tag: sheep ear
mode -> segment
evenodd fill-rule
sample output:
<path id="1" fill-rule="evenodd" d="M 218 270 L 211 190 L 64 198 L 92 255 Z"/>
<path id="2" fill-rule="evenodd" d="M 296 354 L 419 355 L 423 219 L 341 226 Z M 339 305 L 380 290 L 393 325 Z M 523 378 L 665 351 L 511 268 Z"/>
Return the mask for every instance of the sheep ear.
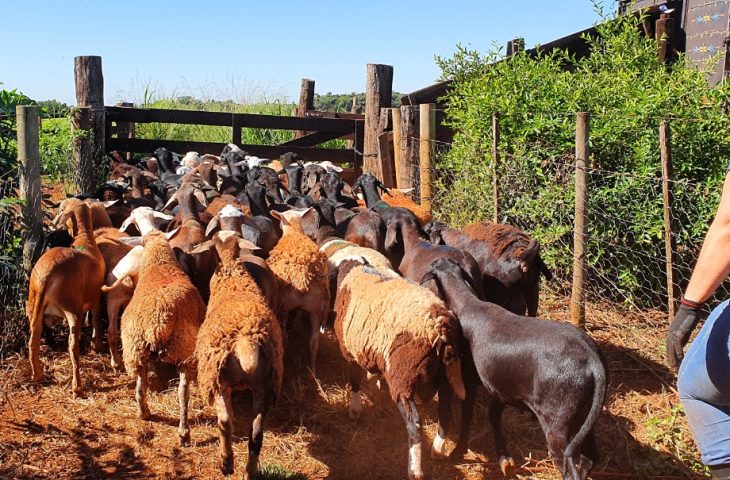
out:
<path id="1" fill-rule="evenodd" d="M 143 245 L 143 237 L 139 236 L 134 236 L 136 237 L 123 237 L 119 238 L 119 241 L 127 245 L 134 246 Z"/>
<path id="2" fill-rule="evenodd" d="M 409 195 L 416 189 L 412 188 L 408 188 L 404 189 L 394 189 L 404 194 L 405 195 Z"/>
<path id="3" fill-rule="evenodd" d="M 279 212 L 275 210 L 270 210 L 270 215 L 274 218 L 278 220 L 283 224 L 285 225 L 289 224 L 289 223 L 283 215 Z"/>
<path id="4" fill-rule="evenodd" d="M 124 220 L 124 221 L 120 227 L 119 230 L 121 232 L 125 232 L 134 221 L 132 216 L 131 216 Z"/>
<path id="5" fill-rule="evenodd" d="M 205 231 L 205 236 L 210 236 L 210 235 L 219 225 L 219 215 L 215 215 L 208 224 Z"/>
<path id="6" fill-rule="evenodd" d="M 163 211 L 165 210 L 169 210 L 173 208 L 177 205 L 178 201 L 177 196 L 177 192 L 174 193 L 167 202 L 162 209 Z"/>
<path id="7" fill-rule="evenodd" d="M 208 203 L 207 199 L 202 191 L 196 189 L 193 194 L 194 194 L 195 198 L 200 202 L 203 207 L 207 207 Z"/>
<path id="8" fill-rule="evenodd" d="M 119 198 L 115 200 L 105 201 L 103 202 L 104 208 L 108 208 L 114 205 L 118 202 L 119 202 Z"/>
<path id="9" fill-rule="evenodd" d="M 397 242 L 397 232 L 398 228 L 396 222 L 391 222 L 387 227 L 386 234 L 384 242 L 384 246 L 386 251 L 390 252 Z"/>
<path id="10" fill-rule="evenodd" d="M 197 254 L 205 252 L 210 250 L 215 247 L 214 246 L 214 241 L 212 240 L 208 240 L 200 244 L 190 251 L 189 254 Z"/>
<path id="11" fill-rule="evenodd" d="M 424 274 L 419 283 L 420 285 L 424 285 L 426 283 L 430 281 L 437 281 L 437 276 L 431 269 Z"/>
<path id="12" fill-rule="evenodd" d="M 169 241 L 170 240 L 177 234 L 180 229 L 179 227 L 169 232 L 167 232 L 164 234 L 166 239 Z"/>
<path id="13" fill-rule="evenodd" d="M 171 215 L 156 211 L 153 211 L 153 216 L 156 218 L 168 221 L 172 221 L 175 217 Z"/>
<path id="14" fill-rule="evenodd" d="M 245 239 L 240 239 L 238 240 L 239 248 L 251 251 L 255 251 L 260 250 L 262 249 L 255 244 Z"/>

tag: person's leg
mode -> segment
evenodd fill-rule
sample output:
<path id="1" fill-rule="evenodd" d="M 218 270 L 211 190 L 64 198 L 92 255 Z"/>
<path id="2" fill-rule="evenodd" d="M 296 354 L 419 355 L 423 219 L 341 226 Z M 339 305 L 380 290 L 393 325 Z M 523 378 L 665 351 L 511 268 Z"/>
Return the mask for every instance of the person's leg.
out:
<path id="1" fill-rule="evenodd" d="M 695 340 L 690 347 L 680 367 L 678 378 L 678 391 L 692 432 L 701 454 L 703 463 L 714 469 L 713 474 L 722 475 L 723 467 L 730 465 L 730 383 L 725 378 L 730 370 L 730 360 L 728 354 L 728 343 L 730 336 L 730 309 L 725 301 L 711 313 Z M 722 377 L 718 372 L 726 372 Z M 721 475 L 714 478 L 726 478 Z"/>

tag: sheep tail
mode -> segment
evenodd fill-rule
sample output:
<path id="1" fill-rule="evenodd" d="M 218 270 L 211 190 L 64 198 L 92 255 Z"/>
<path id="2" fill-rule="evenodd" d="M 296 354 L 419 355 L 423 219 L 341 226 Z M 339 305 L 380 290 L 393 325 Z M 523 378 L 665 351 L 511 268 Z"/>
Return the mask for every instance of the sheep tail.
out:
<path id="1" fill-rule="evenodd" d="M 237 360 L 243 372 L 247 374 L 253 374 L 258 369 L 261 357 L 260 346 L 257 342 L 252 341 L 252 339 L 244 337 L 237 342 L 233 353 Z"/>
<path id="2" fill-rule="evenodd" d="M 567 472 L 575 469 L 575 463 L 573 458 L 577 451 L 582 445 L 585 439 L 590 432 L 597 420 L 602 410 L 606 392 L 606 372 L 600 357 L 594 359 L 591 363 L 591 368 L 593 376 L 593 395 L 591 408 L 588 413 L 583 423 L 578 431 L 565 449 L 564 454 L 564 469 L 568 468 Z"/>
<path id="3" fill-rule="evenodd" d="M 113 284 L 108 286 L 104 285 L 102 285 L 101 290 L 103 293 L 107 293 L 114 290 L 120 286 L 123 281 L 131 277 L 128 275 L 124 275 L 116 280 Z"/>

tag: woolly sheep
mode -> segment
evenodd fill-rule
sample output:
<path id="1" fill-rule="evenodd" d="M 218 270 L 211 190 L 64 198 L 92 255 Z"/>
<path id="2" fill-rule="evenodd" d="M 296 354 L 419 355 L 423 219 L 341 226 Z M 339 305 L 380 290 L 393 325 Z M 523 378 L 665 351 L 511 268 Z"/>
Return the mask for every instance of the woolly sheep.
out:
<path id="1" fill-rule="evenodd" d="M 302 216 L 312 209 L 301 211 L 290 210 L 285 212 L 271 211 L 271 215 L 281 221 L 283 236 L 270 252 L 267 263 L 278 281 L 280 294 L 279 309 L 279 316 L 285 336 L 289 312 L 300 309 L 309 313 L 311 330 L 310 337 L 310 355 L 311 367 L 314 372 L 318 348 L 320 328 L 328 316 L 330 297 L 327 279 L 328 270 L 326 257 L 319 250 L 316 244 L 303 233 L 300 221 Z"/>
<path id="2" fill-rule="evenodd" d="M 225 474 L 233 474 L 233 457 L 232 444 L 233 422 L 232 391 L 248 389 L 252 391 L 255 412 L 249 437 L 249 456 L 244 478 L 248 479 L 256 476 L 258 460 L 263 440 L 263 421 L 269 409 L 280 396 L 283 376 L 283 348 L 281 327 L 259 288 L 241 260 L 241 255 L 259 248 L 230 231 L 222 231 L 193 251 L 197 253 L 214 248 L 220 260 L 219 266 L 211 281 L 211 294 L 204 323 L 199 332 L 196 345 L 196 355 L 198 363 L 198 381 L 201 394 L 207 403 L 216 406 L 220 436 L 220 469 Z"/>
<path id="3" fill-rule="evenodd" d="M 179 392 L 180 416 L 179 433 L 181 444 L 187 444 L 190 437 L 187 415 L 189 378 L 194 372 L 194 354 L 196 337 L 204 316 L 205 309 L 202 298 L 187 276 L 179 267 L 172 249 L 161 232 L 152 232 L 145 237 L 137 287 L 122 317 L 122 340 L 124 365 L 128 374 L 136 378 L 136 398 L 140 419 L 148 419 L 150 415 L 146 397 L 147 391 L 147 368 L 149 360 L 158 360 L 175 366 L 179 374 Z"/>

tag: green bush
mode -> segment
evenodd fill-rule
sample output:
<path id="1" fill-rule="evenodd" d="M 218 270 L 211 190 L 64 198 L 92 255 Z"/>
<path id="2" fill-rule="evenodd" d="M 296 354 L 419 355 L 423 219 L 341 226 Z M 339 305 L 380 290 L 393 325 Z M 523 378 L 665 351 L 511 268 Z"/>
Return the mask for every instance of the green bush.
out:
<path id="1" fill-rule="evenodd" d="M 709 87 L 706 80 L 707 71 L 695 68 L 683 54 L 668 68 L 657 57 L 657 41 L 640 35 L 640 18 L 629 16 L 609 19 L 597 26 L 598 37 L 586 37 L 592 55 L 578 60 L 560 51 L 541 53 L 535 58 L 524 52 L 505 59 L 497 50 L 483 55 L 460 47 L 452 58 L 438 58 L 444 77 L 455 80 L 447 97 L 448 121 L 457 132 L 451 150 L 438 160 L 442 191 L 437 207 L 439 216 L 456 225 L 492 217 L 491 188 L 492 179 L 491 132 L 492 113 L 500 113 L 502 161 L 498 173 L 501 187 L 500 220 L 522 226 L 542 242 L 547 263 L 566 281 L 570 273 L 574 197 L 573 154 L 575 146 L 575 111 L 591 112 L 589 175 L 588 248 L 593 291 L 605 298 L 622 299 L 644 306 L 659 306 L 665 294 L 663 226 L 658 130 L 661 119 L 670 119 L 675 177 L 677 241 L 685 270 L 691 267 L 707 225 L 712 218 L 730 155 L 729 117 L 725 113 L 730 86 Z"/>

